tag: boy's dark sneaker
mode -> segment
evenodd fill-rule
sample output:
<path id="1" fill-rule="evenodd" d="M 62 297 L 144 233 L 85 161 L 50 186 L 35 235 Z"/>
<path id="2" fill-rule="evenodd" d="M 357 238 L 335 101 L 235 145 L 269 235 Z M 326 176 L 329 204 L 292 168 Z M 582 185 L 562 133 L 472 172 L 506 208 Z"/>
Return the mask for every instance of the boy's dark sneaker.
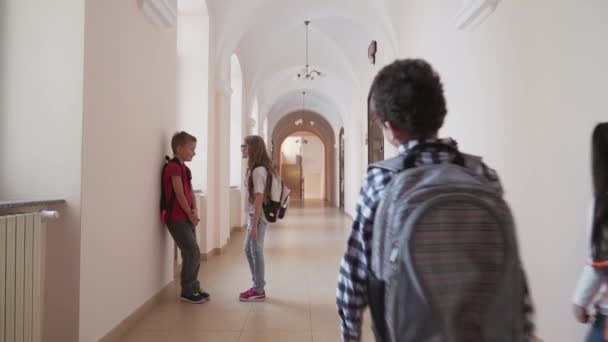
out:
<path id="1" fill-rule="evenodd" d="M 183 293 L 180 297 L 180 300 L 186 302 L 194 304 L 200 304 L 205 302 L 209 299 L 209 295 L 205 296 L 204 296 L 197 292 L 194 293 L 190 295 L 183 295 Z"/>
<path id="2" fill-rule="evenodd" d="M 198 294 L 203 297 L 205 301 L 211 300 L 210 299 L 210 295 L 206 292 L 202 291 L 204 290 L 200 290 L 199 289 Z"/>

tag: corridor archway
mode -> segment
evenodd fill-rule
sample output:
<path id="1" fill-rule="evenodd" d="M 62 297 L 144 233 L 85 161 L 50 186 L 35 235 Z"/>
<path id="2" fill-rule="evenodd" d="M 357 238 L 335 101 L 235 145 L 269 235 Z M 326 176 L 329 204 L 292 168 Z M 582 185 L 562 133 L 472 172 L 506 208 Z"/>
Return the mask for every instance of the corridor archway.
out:
<path id="1" fill-rule="evenodd" d="M 307 111 L 298 111 L 286 115 L 278 121 L 272 131 L 272 155 L 274 163 L 280 170 L 281 164 L 281 147 L 287 138 L 295 134 L 304 132 L 319 138 L 323 144 L 325 148 L 323 168 L 324 172 L 322 183 L 324 183 L 324 192 L 323 199 L 327 201 L 333 206 L 337 206 L 337 188 L 336 167 L 337 162 L 336 157 L 336 142 L 334 130 L 327 120 L 321 115 L 315 112 Z"/>
<path id="2" fill-rule="evenodd" d="M 282 178 L 292 191 L 291 199 L 310 200 L 323 200 L 327 198 L 325 184 L 326 179 L 325 175 L 327 171 L 325 165 L 325 158 L 318 158 L 326 155 L 326 148 L 325 144 L 318 135 L 308 130 L 304 130 L 296 132 L 285 138 L 280 147 L 280 154 L 279 171 Z"/>

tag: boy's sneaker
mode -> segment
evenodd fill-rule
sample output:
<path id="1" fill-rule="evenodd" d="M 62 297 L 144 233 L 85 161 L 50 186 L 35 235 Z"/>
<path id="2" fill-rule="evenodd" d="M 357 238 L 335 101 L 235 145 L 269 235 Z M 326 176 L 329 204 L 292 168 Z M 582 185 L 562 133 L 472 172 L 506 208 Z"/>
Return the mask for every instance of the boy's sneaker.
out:
<path id="1" fill-rule="evenodd" d="M 200 304 L 205 302 L 209 300 L 209 296 L 204 296 L 197 292 L 194 293 L 190 295 L 183 295 L 183 293 L 180 297 L 180 300 L 186 302 L 194 304 Z"/>
<path id="2" fill-rule="evenodd" d="M 259 293 L 255 290 L 253 288 L 243 293 L 239 296 L 240 301 L 247 302 L 258 302 L 265 301 L 266 297 L 264 292 Z"/>
<path id="3" fill-rule="evenodd" d="M 203 297 L 205 301 L 210 300 L 210 295 L 208 293 L 201 290 L 199 290 L 198 293 L 201 297 Z"/>

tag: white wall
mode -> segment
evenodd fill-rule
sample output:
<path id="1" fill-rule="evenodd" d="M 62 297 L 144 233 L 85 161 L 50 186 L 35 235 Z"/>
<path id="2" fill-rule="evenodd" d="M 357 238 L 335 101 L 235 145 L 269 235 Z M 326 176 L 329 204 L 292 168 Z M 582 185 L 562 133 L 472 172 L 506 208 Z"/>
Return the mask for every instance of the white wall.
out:
<path id="1" fill-rule="evenodd" d="M 197 137 L 197 156 L 190 164 L 193 177 L 192 181 L 194 189 L 203 190 L 206 183 L 208 159 L 206 151 L 208 128 L 208 65 L 207 61 L 209 56 L 209 23 L 208 16 L 201 14 L 192 14 L 188 11 L 187 14 L 180 14 L 178 18 L 177 36 L 178 72 L 178 123 L 177 130 L 184 130 Z"/>
<path id="2" fill-rule="evenodd" d="M 43 2 L 31 0 L 1 0 L 0 5 L 0 127 L 0 200 L 17 199 L 29 200 L 48 199 L 67 199 L 67 208 L 61 210 L 62 219 L 48 225 L 45 259 L 47 270 L 44 297 L 44 328 L 43 337 L 45 341 L 78 341 L 80 232 L 80 189 L 82 98 L 84 17 L 84 2 L 75 0 L 63 0 L 56 2 Z"/>
<path id="3" fill-rule="evenodd" d="M 581 341 L 587 327 L 577 324 L 571 314 L 570 298 L 584 260 L 586 210 L 590 199 L 589 143 L 591 130 L 596 122 L 607 119 L 608 104 L 605 100 L 605 82 L 608 77 L 608 70 L 603 66 L 608 58 L 607 22 L 608 2 L 602 0 L 576 1 L 571 0 L 503 1 L 495 14 L 471 34 L 454 30 L 454 17 L 461 1 L 417 0 L 404 3 L 402 16 L 401 43 L 403 57 L 419 56 L 428 59 L 441 74 L 445 84 L 449 110 L 447 124 L 442 134 L 456 137 L 464 150 L 485 156 L 486 161 L 499 171 L 518 224 L 521 248 L 537 311 L 538 335 L 547 341 L 556 342 Z"/>
<path id="4" fill-rule="evenodd" d="M 297 156 L 300 155 L 300 143 L 298 142 L 301 137 L 292 136 L 286 138 L 281 147 L 281 151 L 283 156 L 282 164 L 297 164 Z"/>
<path id="5" fill-rule="evenodd" d="M 240 146 L 243 142 L 243 135 L 242 131 L 243 123 L 242 107 L 243 89 L 243 83 L 240 63 L 237 56 L 233 54 L 232 58 L 231 71 L 232 75 L 231 84 L 232 91 L 230 109 L 230 148 L 229 152 L 230 156 L 230 186 L 236 186 L 240 187 L 242 180 L 242 168 L 241 164 L 242 160 L 242 156 Z"/>
<path id="6" fill-rule="evenodd" d="M 159 175 L 164 155 L 170 151 L 170 139 L 176 127 L 176 58 L 177 38 L 175 29 L 158 29 L 139 9 L 136 1 L 108 0 L 88 0 L 86 6 L 82 192 L 82 234 L 81 265 L 80 342 L 97 341 L 172 280 L 172 240 L 166 229 L 161 226 L 158 215 Z"/>
<path id="7" fill-rule="evenodd" d="M 206 245 L 217 249 L 225 245 L 230 233 L 230 136 L 230 120 L 226 120 L 230 115 L 230 81 L 221 79 L 220 74 L 229 74 L 229 71 L 221 72 L 215 59 L 209 57 L 209 116 L 207 142 L 208 174 L 206 188 L 206 194 L 207 212 L 204 218 L 208 231 Z M 217 18 L 212 8 L 209 15 L 210 23 L 209 27 L 210 33 L 209 56 L 216 56 L 220 43 L 217 36 Z"/>
<path id="8" fill-rule="evenodd" d="M 354 101 L 351 108 L 353 115 L 351 119 L 346 121 L 344 126 L 345 134 L 345 212 L 354 218 L 359 193 L 367 167 L 367 147 L 365 144 L 365 133 L 367 129 L 366 113 L 362 113 L 363 105 L 367 101 L 364 99 L 359 101 Z M 339 188 L 337 193 L 339 197 Z"/>
<path id="9" fill-rule="evenodd" d="M 261 125 L 259 118 L 259 106 L 258 102 L 257 97 L 256 97 L 253 104 L 252 111 L 250 117 L 253 121 L 253 125 L 251 128 L 251 134 L 255 135 L 259 135 L 263 137 L 262 134 L 262 130 L 260 129 Z"/>
<path id="10" fill-rule="evenodd" d="M 230 208 L 231 206 L 230 215 L 230 228 L 239 227 L 243 225 L 242 219 L 241 210 L 241 203 L 244 203 L 242 197 L 240 189 L 235 187 L 231 187 L 230 192 Z"/>
<path id="11" fill-rule="evenodd" d="M 304 197 L 306 199 L 321 199 L 325 198 L 325 146 L 321 140 L 321 139 L 315 136 L 306 136 L 305 138 L 308 142 L 303 149 L 303 170 L 305 182 Z"/>
<path id="12" fill-rule="evenodd" d="M 271 143 L 269 140 L 268 129 L 268 121 L 267 117 L 266 117 L 263 122 L 262 129 L 262 136 L 264 139 L 266 143 L 267 147 L 269 147 Z"/>

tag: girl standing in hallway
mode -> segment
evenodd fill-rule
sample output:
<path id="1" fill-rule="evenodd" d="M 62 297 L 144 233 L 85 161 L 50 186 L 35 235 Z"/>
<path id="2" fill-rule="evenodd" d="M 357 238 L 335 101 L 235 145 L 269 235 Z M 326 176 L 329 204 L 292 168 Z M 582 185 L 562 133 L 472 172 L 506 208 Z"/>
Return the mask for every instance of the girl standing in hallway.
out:
<path id="1" fill-rule="evenodd" d="M 592 327 L 586 340 L 588 342 L 601 342 L 608 341 L 607 317 L 608 313 L 608 293 L 605 289 L 608 282 L 608 263 L 606 259 L 608 248 L 608 202 L 608 123 L 602 123 L 595 128 L 592 140 L 592 165 L 594 196 L 594 203 L 590 226 L 590 238 L 591 246 L 589 262 L 586 264 L 578 282 L 574 297 L 574 316 L 582 323 L 588 323 L 590 319 L 587 309 L 601 288 L 604 287 L 604 293 L 596 303 L 596 313 Z"/>
<path id="2" fill-rule="evenodd" d="M 269 177 L 272 183 L 274 173 L 271 160 L 267 152 L 264 140 L 259 136 L 246 136 L 244 143 L 241 147 L 243 158 L 248 158 L 248 166 L 245 181 L 245 186 L 247 190 L 247 197 L 245 205 L 246 212 L 249 216 L 244 249 L 249 265 L 251 272 L 253 284 L 252 288 L 240 294 L 239 300 L 247 302 L 265 301 L 266 297 L 264 288 L 265 286 L 265 269 L 263 249 L 265 233 L 268 226 L 268 223 L 263 214 L 263 203 L 266 197 L 270 196 L 270 189 L 267 188 Z"/>

